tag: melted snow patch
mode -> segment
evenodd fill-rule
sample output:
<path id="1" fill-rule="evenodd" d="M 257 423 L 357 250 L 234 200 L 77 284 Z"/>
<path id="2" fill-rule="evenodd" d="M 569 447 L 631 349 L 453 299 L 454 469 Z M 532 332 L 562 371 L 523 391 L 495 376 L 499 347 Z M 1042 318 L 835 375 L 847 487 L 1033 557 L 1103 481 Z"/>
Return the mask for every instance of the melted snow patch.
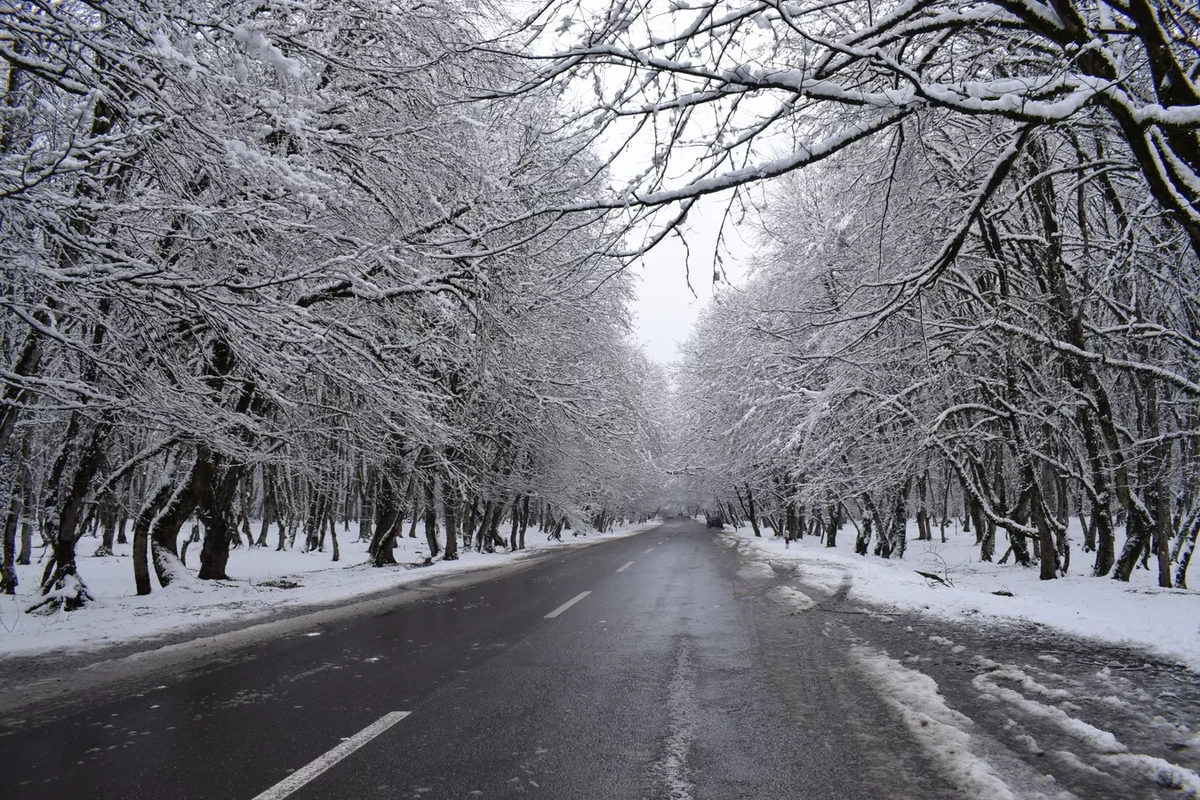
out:
<path id="1" fill-rule="evenodd" d="M 880 652 L 857 645 L 850 650 L 860 668 L 879 692 L 884 701 L 902 720 L 915 740 L 934 764 L 967 796 L 1004 800 L 1016 797 L 990 764 L 971 751 L 973 720 L 948 706 L 931 677 L 908 667 Z"/>
<path id="2" fill-rule="evenodd" d="M 740 579 L 747 581 L 758 581 L 771 580 L 776 577 L 775 571 L 768 563 L 760 561 L 750 561 L 740 567 L 737 574 Z"/>
<path id="3" fill-rule="evenodd" d="M 1003 665 L 978 655 L 972 662 L 990 671 L 986 675 L 987 679 L 995 678 L 1007 679 L 1020 684 L 1024 690 L 1055 700 L 1061 700 L 1071 697 L 1070 692 L 1062 689 L 1055 689 L 1047 687 L 1031 678 L 1027 673 L 1013 665 Z"/>
<path id="4" fill-rule="evenodd" d="M 1150 777 L 1158 786 L 1182 792 L 1184 797 L 1193 800 L 1200 798 L 1200 776 L 1195 772 L 1160 758 L 1142 754 L 1113 754 L 1102 757 L 1105 762 L 1138 771 Z"/>
<path id="5" fill-rule="evenodd" d="M 694 697 L 695 685 L 689 647 L 685 641 L 677 651 L 675 667 L 668 688 L 668 702 L 669 730 L 662 757 L 653 765 L 652 771 L 667 792 L 663 796 L 667 800 L 692 800 L 694 788 L 690 776 L 688 760 L 692 744 L 696 737 L 696 723 L 697 711 Z"/>
<path id="6" fill-rule="evenodd" d="M 774 601 L 794 612 L 803 612 L 813 608 L 817 605 L 812 598 L 800 591 L 788 586 L 779 586 L 769 591 L 768 596 Z"/>
<path id="7" fill-rule="evenodd" d="M 1052 724 L 1065 733 L 1089 746 L 1094 754 L 1120 754 L 1128 752 L 1128 748 L 1116 739 L 1112 732 L 1098 728 L 1069 714 L 1062 709 L 1033 700 L 1010 688 L 998 685 L 994 678 L 1006 678 L 1027 683 L 1046 694 L 1062 692 L 1062 690 L 1049 690 L 1026 677 L 1020 670 L 1010 667 L 979 674 L 971 683 L 986 697 L 993 697 L 1009 703 L 1030 716 Z M 990 663 L 985 659 L 980 659 L 984 664 Z"/>

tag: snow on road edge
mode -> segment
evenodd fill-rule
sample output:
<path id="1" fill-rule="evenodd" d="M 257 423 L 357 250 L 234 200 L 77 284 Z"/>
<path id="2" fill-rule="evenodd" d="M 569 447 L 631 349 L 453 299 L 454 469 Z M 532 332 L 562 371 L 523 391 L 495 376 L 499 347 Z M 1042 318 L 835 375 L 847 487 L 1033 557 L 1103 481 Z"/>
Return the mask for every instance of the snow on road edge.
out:
<path id="1" fill-rule="evenodd" d="M 799 582 L 830 593 L 845 592 L 848 599 L 894 606 L 899 609 L 929 613 L 975 625 L 982 619 L 1024 620 L 1057 628 L 1075 635 L 1144 648 L 1200 672 L 1200 590 L 1159 589 L 1152 571 L 1137 570 L 1129 584 L 1089 576 L 1084 565 L 1092 557 L 1079 551 L 1072 555 L 1078 572 L 1052 581 L 1039 581 L 1037 569 L 979 562 L 973 535 L 950 535 L 948 544 L 911 541 L 906 558 L 889 560 L 853 554 L 849 539 L 834 548 L 826 548 L 818 539 L 809 536 L 786 547 L 782 539 L 766 536 L 756 539 L 748 528 L 729 533 L 741 548 L 752 547 L 764 561 L 794 561 Z M 916 570 L 945 574 L 954 586 L 938 585 L 918 575 Z M 996 595 L 998 591 L 1010 592 L 1013 596 Z"/>
<path id="2" fill-rule="evenodd" d="M 235 549 L 229 558 L 230 581 L 186 580 L 162 590 L 155 581 L 154 592 L 141 598 L 134 594 L 129 547 L 118 548 L 115 557 L 85 557 L 86 540 L 80 543 L 79 571 L 96 601 L 78 612 L 47 615 L 23 613 L 34 600 L 42 565 L 19 566 L 19 594 L 0 598 L 0 653 L 2 657 L 75 654 L 159 639 L 220 624 L 256 624 L 278 618 L 281 611 L 339 605 L 437 576 L 444 576 L 511 564 L 547 549 L 580 547 L 640 533 L 661 524 L 657 522 L 623 526 L 610 532 L 547 542 L 537 531 L 529 531 L 527 550 L 492 554 L 461 551 L 459 561 L 436 561 L 429 567 L 411 567 L 424 559 L 424 539 L 400 539 L 396 555 L 402 566 L 376 569 L 366 565 L 366 544 L 357 542 L 354 529 L 343 535 L 341 562 L 331 563 L 329 553 L 275 552 L 270 548 Z M 296 588 L 279 588 L 294 583 Z"/>

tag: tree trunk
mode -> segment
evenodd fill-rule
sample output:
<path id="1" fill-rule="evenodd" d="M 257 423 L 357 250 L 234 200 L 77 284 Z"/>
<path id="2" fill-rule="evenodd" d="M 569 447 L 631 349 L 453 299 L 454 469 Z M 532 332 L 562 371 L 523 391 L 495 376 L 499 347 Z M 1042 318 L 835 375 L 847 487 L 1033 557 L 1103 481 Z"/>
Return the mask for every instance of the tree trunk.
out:
<path id="1" fill-rule="evenodd" d="M 458 513 L 462 500 L 457 491 L 450 486 L 449 482 L 443 479 L 442 487 L 443 503 L 443 513 L 446 531 L 446 543 L 443 561 L 453 561 L 459 559 L 458 548 Z"/>
<path id="2" fill-rule="evenodd" d="M 261 547 L 266 547 L 269 533 L 269 528 L 274 520 L 275 510 L 275 503 L 272 489 L 269 480 L 268 467 L 264 466 L 262 470 L 262 517 L 260 530 L 256 546 Z"/>
<path id="3" fill-rule="evenodd" d="M 323 497 L 313 488 L 309 503 L 308 512 L 304 520 L 305 536 L 304 553 L 323 550 L 325 503 Z"/>
<path id="4" fill-rule="evenodd" d="M 475 550 L 478 552 L 494 552 L 490 534 L 492 525 L 492 519 L 496 512 L 496 503 L 492 500 L 488 500 L 485 505 L 481 521 L 477 530 L 475 540 Z"/>
<path id="5" fill-rule="evenodd" d="M 331 539 L 332 551 L 332 561 L 336 562 L 340 561 L 340 549 L 336 530 L 336 526 L 332 513 L 329 517 L 329 531 Z"/>
<path id="6" fill-rule="evenodd" d="M 758 520 L 752 491 L 748 482 L 745 486 L 746 492 L 747 511 L 753 532 L 756 538 L 761 538 L 761 533 Z"/>
<path id="7" fill-rule="evenodd" d="M 374 469 L 368 469 L 366 477 L 363 483 L 359 509 L 359 529 L 358 542 L 370 542 L 372 538 L 372 524 L 374 517 L 376 476 Z"/>
<path id="8" fill-rule="evenodd" d="M 396 494 L 390 479 L 383 475 L 379 475 L 379 485 L 380 491 L 376 501 L 377 509 L 376 529 L 370 551 L 373 566 L 379 567 L 397 564 L 394 553 L 395 542 L 402 532 L 402 526 L 405 509 L 402 504 L 405 498 L 411 497 L 415 488 L 416 469 L 410 474 L 407 489 L 401 497 Z"/>
<path id="9" fill-rule="evenodd" d="M 170 482 L 163 475 L 164 479 L 156 490 L 144 503 L 134 521 L 132 551 L 133 567 L 136 591 L 139 596 L 149 595 L 151 591 L 151 583 L 149 575 L 149 532 L 152 521 L 167 503 L 172 494 Z"/>
<path id="10" fill-rule="evenodd" d="M 16 534 L 20 517 L 22 513 L 22 500 L 23 490 L 19 477 L 11 488 L 9 504 L 0 535 L 3 539 L 0 548 L 0 594 L 14 595 L 19 582 L 15 568 L 16 552 Z"/>
<path id="11" fill-rule="evenodd" d="M 103 498 L 99 502 L 99 508 L 97 514 L 101 532 L 101 544 L 94 553 L 94 557 L 107 556 L 113 555 L 113 548 L 115 541 L 118 511 L 115 497 L 111 491 L 105 493 Z"/>
<path id="12" fill-rule="evenodd" d="M 225 475 L 210 484 L 209 491 L 198 509 L 198 516 L 206 528 L 200 554 L 200 566 L 198 577 L 203 580 L 228 580 L 227 566 L 231 543 L 237 537 L 236 524 L 233 515 L 233 507 L 243 470 L 241 466 L 227 467 Z"/>
<path id="13" fill-rule="evenodd" d="M 477 504 L 476 499 L 472 496 L 469 502 L 464 502 L 463 509 L 463 523 L 461 532 L 462 540 L 462 545 L 464 549 L 471 549 L 474 527 L 476 521 L 477 509 Z"/>
<path id="14" fill-rule="evenodd" d="M 61 483 L 51 492 L 54 498 L 61 497 L 56 524 L 52 527 L 50 539 L 53 551 L 53 560 L 48 564 L 42 583 L 43 595 L 56 595 L 52 603 L 67 611 L 81 607 L 91 597 L 78 575 L 76 564 L 76 545 L 82 531 L 80 523 L 85 500 L 93 479 L 104 458 L 104 449 L 112 427 L 107 418 L 102 418 L 93 428 L 81 451 L 65 495 L 60 495 Z M 69 434 L 63 448 L 68 448 L 74 436 Z M 66 455 L 66 449 L 59 457 Z"/>
<path id="15" fill-rule="evenodd" d="M 521 516 L 521 522 L 519 532 L 519 549 L 525 549 L 526 532 L 529 519 L 529 494 L 523 496 Z"/>
<path id="16" fill-rule="evenodd" d="M 33 516 L 35 509 L 34 493 L 30 482 L 27 477 L 23 481 L 22 507 L 23 511 L 20 527 L 20 550 L 17 556 L 16 564 L 27 566 L 31 564 L 33 529 Z"/>
<path id="17" fill-rule="evenodd" d="M 916 521 L 918 528 L 918 541 L 932 541 L 932 533 L 927 503 L 928 487 L 928 470 L 917 479 L 918 503 L 916 513 Z"/>
<path id="18" fill-rule="evenodd" d="M 1174 581 L 1176 587 L 1180 589 L 1187 589 L 1186 576 L 1190 561 L 1196 549 L 1197 540 L 1200 535 L 1200 514 L 1193 512 L 1190 529 L 1181 531 L 1181 543 Z"/>
<path id="19" fill-rule="evenodd" d="M 204 446 L 199 444 L 194 462 L 170 496 L 166 504 L 154 519 L 149 533 L 152 561 L 160 585 L 166 588 L 177 576 L 182 565 L 178 557 L 178 535 L 188 518 L 192 516 L 215 476 L 219 466 L 219 457 Z"/>
<path id="20" fill-rule="evenodd" d="M 519 526 L 519 511 L 520 497 L 518 496 L 513 503 L 511 511 L 511 518 L 510 535 L 508 544 L 510 551 L 514 551 L 518 549 L 517 537 Z"/>
<path id="21" fill-rule="evenodd" d="M 241 532 L 245 539 L 245 544 L 248 549 L 254 547 L 255 543 L 250 526 L 251 503 L 250 490 L 249 486 L 250 482 L 250 475 L 245 480 L 241 481 L 239 499 L 240 499 L 239 510 Z"/>
<path id="22" fill-rule="evenodd" d="M 20 410 L 27 402 L 29 392 L 28 388 L 13 381 L 6 386 L 0 406 L 0 454 L 6 453 Z M 38 371 L 43 351 L 41 344 L 41 334 L 31 328 L 11 370 L 13 374 L 19 377 L 26 377 Z M 46 310 L 39 309 L 33 313 L 34 320 L 46 326 L 51 320 Z M 47 302 L 48 306 L 53 307 L 53 302 Z"/>
<path id="23" fill-rule="evenodd" d="M 874 505 L 869 494 L 864 493 L 862 499 L 863 508 L 862 521 L 862 526 L 857 535 L 855 545 L 855 550 L 856 554 L 864 556 L 868 555 L 872 533 L 872 525 L 874 517 Z"/>
<path id="24" fill-rule="evenodd" d="M 440 552 L 437 528 L 437 522 L 436 491 L 434 473 L 430 471 L 425 474 L 423 479 L 424 489 L 424 530 L 429 552 L 429 559 L 437 558 Z"/>

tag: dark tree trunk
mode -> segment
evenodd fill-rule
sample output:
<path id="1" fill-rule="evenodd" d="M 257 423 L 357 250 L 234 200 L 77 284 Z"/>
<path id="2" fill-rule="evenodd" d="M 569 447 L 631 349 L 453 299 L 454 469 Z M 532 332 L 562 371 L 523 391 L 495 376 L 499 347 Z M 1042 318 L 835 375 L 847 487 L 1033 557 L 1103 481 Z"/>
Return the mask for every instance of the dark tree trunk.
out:
<path id="1" fill-rule="evenodd" d="M 178 554 L 178 535 L 183 526 L 196 510 L 214 479 L 220 465 L 220 457 L 202 445 L 198 445 L 195 460 L 158 515 L 154 518 L 150 533 L 151 559 L 160 584 L 164 587 L 168 586 L 176 576 L 176 571 L 182 567 Z"/>
<path id="2" fill-rule="evenodd" d="M 139 596 L 149 595 L 151 591 L 151 583 L 149 575 L 149 532 L 152 521 L 167 503 L 172 495 L 170 482 L 164 480 L 157 490 L 146 500 L 134 521 L 132 551 L 133 567 L 136 591 Z"/>
<path id="3" fill-rule="evenodd" d="M 514 551 L 518 549 L 518 544 L 517 540 L 519 527 L 519 511 L 520 497 L 517 497 L 513 503 L 511 513 L 511 522 L 510 535 L 508 544 L 510 551 Z"/>
<path id="4" fill-rule="evenodd" d="M 1031 488 L 1031 513 L 1034 524 L 1038 532 L 1040 575 L 1040 580 L 1051 580 L 1058 578 L 1059 564 L 1057 548 L 1046 510 L 1044 501 L 1038 484 L 1034 483 Z M 1030 470 L 1030 478 L 1032 478 L 1032 470 Z"/>
<path id="5" fill-rule="evenodd" d="M 419 483 L 417 476 L 419 465 L 425 460 L 420 455 L 417 460 L 417 466 L 414 470 L 412 479 L 410 481 L 409 490 L 406 496 L 407 507 L 412 511 L 412 520 L 409 529 L 408 538 L 416 538 L 416 532 L 419 516 L 418 509 L 421 504 L 420 500 Z"/>
<path id="6" fill-rule="evenodd" d="M 494 550 L 489 535 L 492 522 L 492 517 L 495 512 L 495 504 L 493 500 L 488 500 L 485 505 L 480 523 L 476 532 L 474 549 L 478 552 L 493 552 Z"/>
<path id="7" fill-rule="evenodd" d="M 21 408 L 27 403 L 29 392 L 28 388 L 16 382 L 7 384 L 3 394 L 3 402 L 0 402 L 0 454 L 7 452 L 8 444 L 14 430 Z M 43 350 L 41 344 L 41 333 L 31 329 L 11 369 L 16 376 L 25 377 L 38 372 Z M 45 310 L 39 309 L 33 313 L 34 320 L 42 324 L 49 324 L 50 318 Z"/>
<path id="8" fill-rule="evenodd" d="M 487 533 L 488 542 L 492 548 L 488 552 L 494 552 L 497 546 L 505 546 L 504 540 L 498 535 L 499 526 L 503 518 L 503 512 L 504 504 L 501 502 L 497 502 L 494 507 L 492 520 Z"/>
<path id="9" fill-rule="evenodd" d="M 750 485 L 747 483 L 745 487 L 746 491 L 747 512 L 754 535 L 760 539 L 761 534 L 752 491 Z"/>
<path id="10" fill-rule="evenodd" d="M 78 575 L 76 564 L 76 545 L 82 532 L 80 524 L 85 500 L 93 479 L 103 460 L 111 425 L 106 418 L 93 425 L 91 433 L 80 452 L 77 465 L 63 495 L 56 487 L 52 496 L 59 499 L 57 520 L 50 535 L 53 557 L 43 577 L 42 588 L 44 595 L 56 594 L 58 598 L 52 601 L 64 610 L 73 610 L 82 606 L 88 600 L 92 599 Z M 60 458 L 66 457 L 66 450 L 75 437 L 69 433 Z M 39 603 L 35 609 L 47 603 Z"/>
<path id="11" fill-rule="evenodd" d="M 22 513 L 22 497 L 23 491 L 19 478 L 11 488 L 10 499 L 0 535 L 3 539 L 0 548 L 0 594 L 14 595 L 18 584 L 18 577 L 15 569 L 16 553 L 16 534 L 20 517 Z"/>
<path id="12" fill-rule="evenodd" d="M 916 512 L 916 521 L 918 529 L 918 541 L 932 541 L 932 533 L 927 503 L 928 493 L 928 471 L 927 471 L 917 479 L 917 486 L 918 500 Z"/>
<path id="13" fill-rule="evenodd" d="M 437 527 L 437 517 L 434 472 L 427 472 L 423 477 L 424 491 L 424 530 L 429 550 L 429 559 L 437 558 L 440 552 Z"/>
<path id="14" fill-rule="evenodd" d="M 106 492 L 100 503 L 98 517 L 101 533 L 101 543 L 95 552 L 93 556 L 113 556 L 113 547 L 115 542 L 118 512 L 115 496 L 110 492 Z"/>
<path id="15" fill-rule="evenodd" d="M 340 561 L 340 549 L 336 531 L 336 527 L 333 515 L 331 514 L 329 518 L 329 533 L 331 538 L 332 552 L 332 561 L 336 562 Z"/>
<path id="16" fill-rule="evenodd" d="M 250 477 L 248 476 L 240 483 L 239 508 L 240 524 L 241 532 L 245 539 L 245 544 L 248 549 L 254 547 L 255 543 L 250 526 L 251 503 L 250 490 Z"/>
<path id="17" fill-rule="evenodd" d="M 1152 546 L 1156 535 L 1157 525 L 1153 518 L 1144 513 L 1144 509 L 1135 509 L 1128 513 L 1126 522 L 1127 530 L 1127 540 L 1113 572 L 1113 578 L 1118 580 L 1127 582 L 1130 578 L 1139 558 L 1143 555 L 1147 548 Z"/>
<path id="18" fill-rule="evenodd" d="M 521 522 L 519 532 L 519 549 L 525 549 L 526 531 L 528 526 L 529 516 L 529 497 L 527 494 L 523 497 L 521 515 Z"/>
<path id="19" fill-rule="evenodd" d="M 212 482 L 203 503 L 198 508 L 198 516 L 206 528 L 201 550 L 198 577 L 203 580 L 228 580 L 227 567 L 231 543 L 237 536 L 236 524 L 233 514 L 233 506 L 243 470 L 240 466 L 227 467 L 226 473 L 218 480 Z"/>
<path id="20" fill-rule="evenodd" d="M 379 493 L 377 497 L 377 515 L 376 528 L 370 551 L 373 566 L 379 567 L 397 564 L 394 549 L 396 540 L 402 532 L 402 524 L 404 512 L 403 501 L 412 495 L 415 486 L 416 474 L 415 469 L 410 476 L 408 486 L 403 495 L 397 495 L 390 478 L 383 475 L 379 475 Z"/>
<path id="21" fill-rule="evenodd" d="M 875 515 L 874 504 L 869 494 L 864 493 L 862 497 L 863 512 L 862 517 L 862 526 L 856 538 L 855 553 L 864 556 L 868 554 L 872 535 L 872 526 Z"/>
<path id="22" fill-rule="evenodd" d="M 443 512 L 446 530 L 446 543 L 443 561 L 449 561 L 458 560 L 458 536 L 459 536 L 457 515 L 462 502 L 458 492 L 451 487 L 449 481 L 443 480 L 442 492 L 443 496 Z"/>
<path id="23" fill-rule="evenodd" d="M 325 503 L 322 496 L 313 489 L 309 504 L 308 512 L 304 521 L 305 531 L 305 543 L 303 553 L 323 550 Z"/>
<path id="24" fill-rule="evenodd" d="M 359 510 L 359 531 L 358 542 L 370 542 L 372 538 L 372 524 L 374 517 L 376 478 L 374 469 L 369 469 L 363 484 Z"/>
<path id="25" fill-rule="evenodd" d="M 23 485 L 22 502 L 23 512 L 20 527 L 20 550 L 17 556 L 16 564 L 27 566 L 31 564 L 33 529 L 33 514 L 35 506 L 34 494 L 29 480 L 26 476 L 22 481 Z"/>
<path id="26" fill-rule="evenodd" d="M 477 500 L 472 496 L 470 502 L 464 504 L 464 513 L 463 524 L 461 533 L 463 540 L 463 549 L 471 549 L 471 546 L 477 513 Z"/>
<path id="27" fill-rule="evenodd" d="M 1190 561 L 1196 549 L 1197 541 L 1200 534 L 1200 514 L 1193 513 L 1189 528 L 1180 532 L 1181 537 L 1178 561 L 1174 578 L 1175 586 L 1180 589 L 1187 589 L 1186 576 Z"/>
<path id="28" fill-rule="evenodd" d="M 186 567 L 186 558 L 190 545 L 201 543 L 200 522 L 195 522 L 192 527 L 191 535 L 185 538 L 180 549 L 179 558 L 181 564 Z"/>
<path id="29" fill-rule="evenodd" d="M 274 520 L 275 510 L 274 494 L 270 482 L 268 467 L 264 466 L 262 472 L 262 517 L 260 530 L 256 546 L 261 547 L 266 547 L 269 533 L 269 528 Z"/>

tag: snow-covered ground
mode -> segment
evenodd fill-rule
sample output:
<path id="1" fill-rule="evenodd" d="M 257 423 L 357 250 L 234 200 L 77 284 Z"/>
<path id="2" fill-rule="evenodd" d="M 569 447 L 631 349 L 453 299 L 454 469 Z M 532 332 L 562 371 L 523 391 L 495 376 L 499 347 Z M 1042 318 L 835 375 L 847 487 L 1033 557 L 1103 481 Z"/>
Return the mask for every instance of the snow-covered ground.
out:
<path id="1" fill-rule="evenodd" d="M 799 581 L 828 592 L 848 591 L 849 598 L 962 619 L 1028 620 L 1087 637 L 1146 648 L 1200 671 L 1200 591 L 1158 588 L 1156 570 L 1136 569 L 1129 583 L 1089 576 L 1094 556 L 1083 552 L 1079 545 L 1082 539 L 1076 519 L 1071 530 L 1073 546 L 1070 575 L 1051 581 L 1039 581 L 1038 569 L 980 562 L 973 534 L 947 528 L 947 543 L 933 542 L 916 541 L 916 528 L 911 526 L 908 552 L 901 561 L 853 554 L 853 529 L 842 529 L 837 548 L 827 548 L 815 537 L 807 537 L 786 548 L 783 539 L 772 537 L 768 528 L 758 540 L 747 526 L 735 532 L 772 560 L 797 561 Z M 953 585 L 946 586 L 918 575 L 917 570 L 939 575 Z M 1200 584 L 1200 575 L 1192 575 L 1192 584 Z M 997 559 L 1005 546 L 998 542 Z"/>
<path id="2" fill-rule="evenodd" d="M 610 533 L 575 537 L 565 530 L 562 543 L 550 541 L 537 529 L 528 530 L 525 551 L 489 554 L 460 550 L 460 560 L 417 567 L 428 555 L 422 528 L 416 538 L 401 537 L 395 552 L 399 567 L 375 568 L 366 565 L 366 543 L 358 542 L 356 522 L 346 530 L 339 526 L 340 561 L 333 564 L 328 544 L 325 552 L 301 553 L 302 538 L 296 540 L 297 549 L 276 552 L 274 531 L 269 537 L 270 547 L 232 550 L 228 566 L 229 581 L 185 580 L 162 590 L 152 576 L 154 591 L 146 597 L 135 596 L 129 545 L 116 545 L 114 556 L 92 557 L 98 541 L 87 537 L 78 544 L 78 572 L 96 601 L 75 613 L 35 614 L 22 613 L 35 601 L 42 568 L 36 551 L 33 565 L 17 567 L 20 585 L 16 596 L 0 596 L 0 656 L 77 652 L 150 639 L 216 623 L 267 621 L 288 608 L 332 605 L 439 575 L 502 565 L 551 547 L 576 547 L 642 532 L 658 522 L 614 528 Z M 198 565 L 199 544 L 192 544 L 187 566 L 193 577 Z"/>

